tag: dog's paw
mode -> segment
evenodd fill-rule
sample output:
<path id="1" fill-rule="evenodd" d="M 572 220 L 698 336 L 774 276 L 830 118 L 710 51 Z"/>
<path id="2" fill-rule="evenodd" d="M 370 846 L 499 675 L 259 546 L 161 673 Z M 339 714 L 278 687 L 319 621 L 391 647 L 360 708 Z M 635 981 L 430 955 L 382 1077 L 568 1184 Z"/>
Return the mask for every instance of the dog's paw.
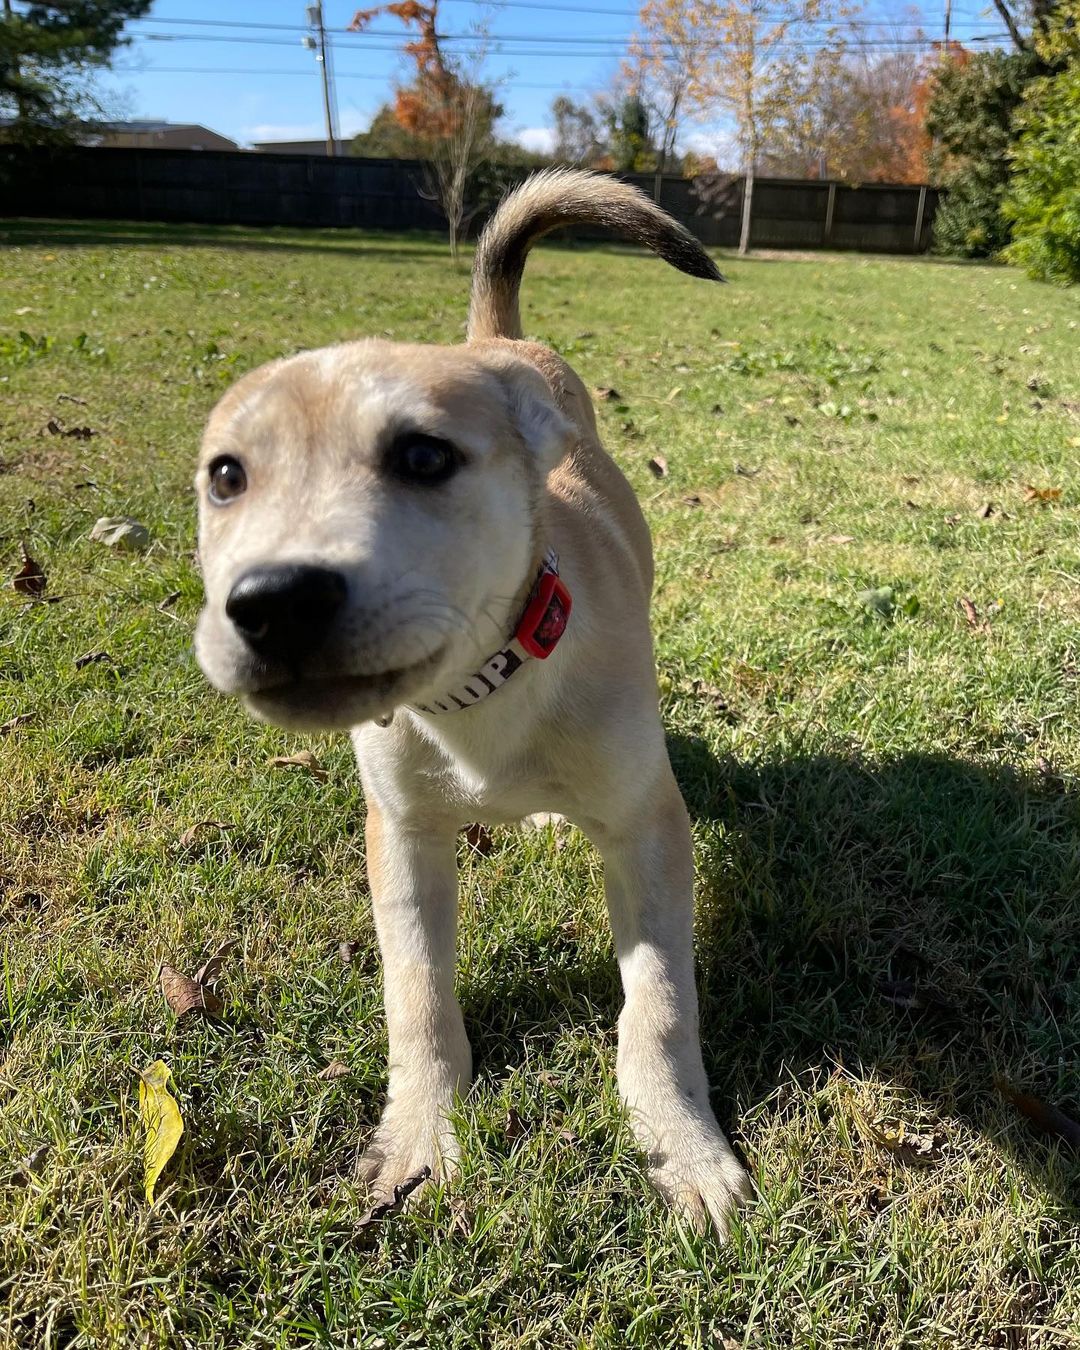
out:
<path id="1" fill-rule="evenodd" d="M 711 1224 L 722 1241 L 728 1236 L 731 1217 L 736 1209 L 754 1196 L 749 1176 L 722 1136 L 718 1132 L 716 1137 L 688 1141 L 661 1155 L 654 1152 L 649 1160 L 649 1176 L 652 1184 L 668 1203 L 700 1232 Z"/>
<path id="2" fill-rule="evenodd" d="M 452 1126 L 446 1115 L 433 1107 L 407 1112 L 390 1104 L 360 1160 L 358 1168 L 359 1176 L 367 1183 L 373 1207 L 406 1202 L 430 1181 L 441 1182 L 449 1180 L 456 1171 L 460 1160 L 460 1148 Z"/>

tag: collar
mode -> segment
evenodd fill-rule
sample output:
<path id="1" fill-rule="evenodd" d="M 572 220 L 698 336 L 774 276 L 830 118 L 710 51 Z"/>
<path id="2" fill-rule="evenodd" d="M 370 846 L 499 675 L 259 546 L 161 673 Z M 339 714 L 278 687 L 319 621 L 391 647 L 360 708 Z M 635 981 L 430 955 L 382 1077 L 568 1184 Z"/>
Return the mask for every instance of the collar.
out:
<path id="1" fill-rule="evenodd" d="M 466 709 L 482 701 L 502 686 L 531 658 L 545 660 L 558 644 L 566 628 L 572 605 L 571 595 L 558 575 L 558 555 L 549 549 L 514 632 L 505 646 L 487 659 L 480 668 L 459 685 L 423 703 L 408 704 L 412 710 L 434 716 Z"/>

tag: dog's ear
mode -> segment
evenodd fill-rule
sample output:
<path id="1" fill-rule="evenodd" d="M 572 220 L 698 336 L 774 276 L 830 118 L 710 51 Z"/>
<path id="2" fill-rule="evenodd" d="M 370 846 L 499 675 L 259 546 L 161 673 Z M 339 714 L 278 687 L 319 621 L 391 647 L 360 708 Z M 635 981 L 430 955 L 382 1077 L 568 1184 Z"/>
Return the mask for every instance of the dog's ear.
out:
<path id="1" fill-rule="evenodd" d="M 526 362 L 516 360 L 498 364 L 497 373 L 505 389 L 511 420 L 527 450 L 544 473 L 560 461 L 570 448 L 574 439 L 574 428 L 557 406 L 548 384 L 538 370 Z"/>

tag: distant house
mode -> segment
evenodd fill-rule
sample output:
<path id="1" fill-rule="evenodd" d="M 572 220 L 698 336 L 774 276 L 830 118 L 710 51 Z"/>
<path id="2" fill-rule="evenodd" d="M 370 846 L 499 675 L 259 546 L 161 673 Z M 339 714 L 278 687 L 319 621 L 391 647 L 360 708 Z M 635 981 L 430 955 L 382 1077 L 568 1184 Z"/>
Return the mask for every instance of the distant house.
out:
<path id="1" fill-rule="evenodd" d="M 197 150 L 239 150 L 238 143 L 199 124 L 184 124 L 150 120 L 109 121 L 87 131 L 82 139 L 84 144 L 114 148 L 152 148 Z"/>
<path id="2" fill-rule="evenodd" d="M 326 155 L 326 138 L 315 140 L 253 142 L 252 150 L 257 153 L 275 154 Z M 349 155 L 351 141 L 338 138 L 335 142 L 335 154 L 340 155 Z"/>

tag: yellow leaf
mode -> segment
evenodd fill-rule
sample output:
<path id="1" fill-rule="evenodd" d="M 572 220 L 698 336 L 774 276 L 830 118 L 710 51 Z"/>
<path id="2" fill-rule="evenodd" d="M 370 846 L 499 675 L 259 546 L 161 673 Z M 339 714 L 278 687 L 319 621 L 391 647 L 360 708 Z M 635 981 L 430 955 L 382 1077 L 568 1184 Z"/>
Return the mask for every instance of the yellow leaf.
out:
<path id="1" fill-rule="evenodd" d="M 139 1100 L 141 1117 L 147 1133 L 144 1149 L 145 1169 L 145 1194 L 148 1204 L 154 1204 L 154 1190 L 159 1177 L 175 1151 L 184 1129 L 180 1109 L 167 1088 L 172 1071 L 163 1061 L 159 1060 L 140 1072 Z"/>

